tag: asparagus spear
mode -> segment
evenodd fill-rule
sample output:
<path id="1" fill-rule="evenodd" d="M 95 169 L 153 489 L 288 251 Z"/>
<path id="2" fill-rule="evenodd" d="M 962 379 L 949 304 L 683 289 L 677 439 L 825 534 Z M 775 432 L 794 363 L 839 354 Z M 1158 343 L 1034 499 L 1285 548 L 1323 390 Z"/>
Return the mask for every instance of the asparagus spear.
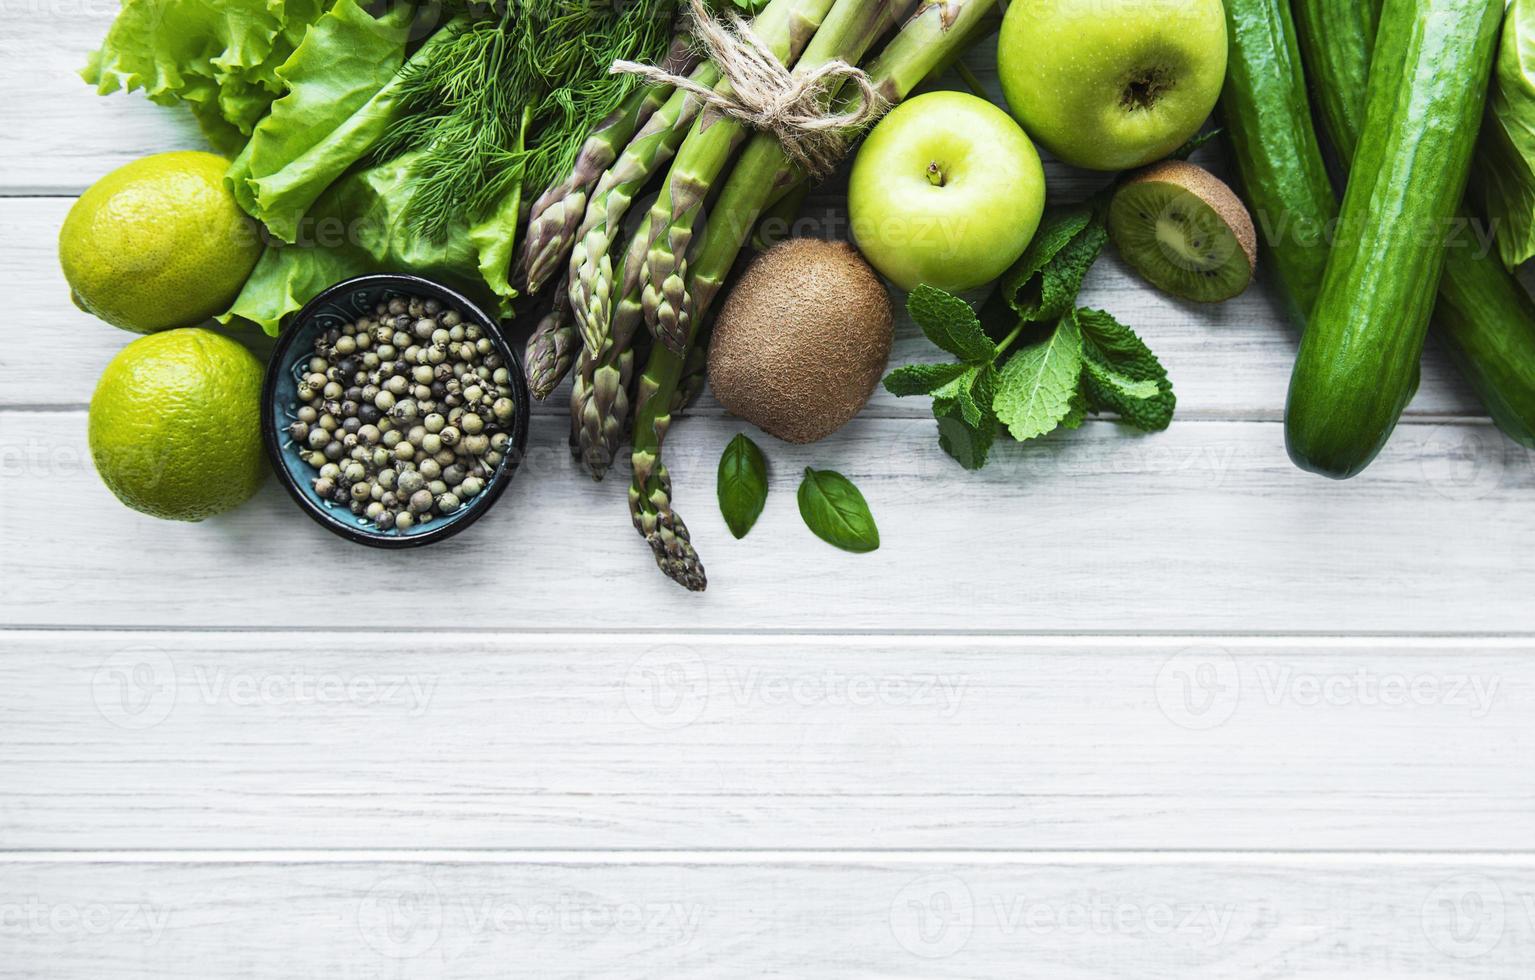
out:
<path id="1" fill-rule="evenodd" d="M 553 304 L 529 337 L 525 350 L 525 371 L 530 391 L 535 399 L 542 400 L 548 397 L 570 371 L 579 340 L 570 309 L 567 292 L 563 283 L 553 298 Z"/>
<path id="2" fill-rule="evenodd" d="M 671 94 L 669 86 L 653 85 L 637 90 L 623 107 L 593 130 L 578 155 L 571 173 L 561 182 L 545 190 L 532 206 L 518 267 L 525 280 L 527 293 L 537 293 L 566 256 L 584 213 L 590 189 L 614 162 L 621 148 L 629 142 L 639 128 Z"/>
<path id="3" fill-rule="evenodd" d="M 774 153 L 763 150 L 744 154 L 725 185 L 708 226 L 708 234 L 694 254 L 695 311 L 682 354 L 658 342 L 653 348 L 639 381 L 632 456 L 633 480 L 629 493 L 631 516 L 637 529 L 646 540 L 663 572 L 690 590 L 699 591 L 707 586 L 704 570 L 681 517 L 672 509 L 670 476 L 662 460 L 662 447 L 679 399 L 679 391 L 698 332 L 698 323 L 711 304 L 762 210 L 802 178 L 779 149 Z M 957 48 L 974 39 L 974 27 L 995 5 L 998 0 L 927 0 L 873 64 L 871 75 L 891 102 L 900 100 Z"/>
<path id="4" fill-rule="evenodd" d="M 638 269 L 643 253 L 649 221 L 648 216 L 631 242 L 625 265 L 623 298 L 617 306 L 601 348 L 586 350 L 572 391 L 571 408 L 576 451 L 595 480 L 601 480 L 619 451 L 629 414 L 629 391 L 634 365 L 633 341 L 642 319 L 638 286 Z"/>
<path id="5" fill-rule="evenodd" d="M 610 254 L 632 200 L 676 151 L 701 106 L 699 100 L 686 92 L 674 92 L 665 104 L 655 112 L 606 173 L 602 174 L 574 237 L 575 245 L 570 255 L 569 297 L 585 345 L 593 351 L 601 349 L 610 322 L 613 270 Z M 697 69 L 693 80 L 706 85 L 718 80 L 718 71 L 710 64 Z"/>
<path id="6" fill-rule="evenodd" d="M 715 109 L 704 110 L 678 152 L 666 185 L 651 212 L 651 251 L 647 256 L 643 295 L 646 322 L 662 342 L 678 350 L 685 339 L 687 312 L 674 302 L 680 298 L 686 274 L 685 259 L 695 223 L 710 189 L 750 133 L 745 123 L 722 115 Z M 850 36 L 869 31 L 874 23 L 885 20 L 884 11 L 891 4 L 904 6 L 909 0 L 805 0 L 803 23 L 786 37 L 771 37 L 758 31 L 759 38 L 783 65 L 792 65 L 801 59 L 801 52 L 813 53 L 817 65 L 825 63 L 850 44 Z M 723 95 L 734 91 L 727 81 L 717 88 Z M 873 43 L 872 35 L 863 44 Z"/>
<path id="7" fill-rule="evenodd" d="M 604 176 L 588 208 L 572 254 L 572 301 L 585 344 L 592 349 L 600 349 L 613 312 L 612 269 L 608 257 L 622 220 L 635 195 L 676 152 L 702 110 L 702 101 L 678 91 L 633 141 L 610 173 Z M 782 59 L 801 50 L 819 26 L 833 0 L 771 0 L 752 22 L 753 33 Z M 720 77 L 714 65 L 704 65 L 693 78 L 699 85 L 714 86 Z"/>
<path id="8" fill-rule="evenodd" d="M 572 442 L 595 478 L 600 480 L 616 455 L 629 419 L 628 385 L 633 369 L 634 326 L 641 320 L 638 274 L 650 241 L 648 216 L 625 262 L 623 284 L 614 303 L 614 242 L 633 197 L 673 155 L 690 131 L 703 103 L 680 91 L 654 115 L 598 185 L 571 255 L 570 297 L 582 338 L 591 356 L 583 358 L 572 402 Z M 764 43 L 800 50 L 834 0 L 772 0 L 753 23 L 753 30 Z M 709 85 L 719 78 L 713 65 L 700 66 L 693 81 Z"/>
<path id="9" fill-rule="evenodd" d="M 584 214 L 589 190 L 615 161 L 618 155 L 655 111 L 667 102 L 673 91 L 670 85 L 654 84 L 638 87 L 616 111 L 592 130 L 577 155 L 571 173 L 560 183 L 544 190 L 531 208 L 518 268 L 524 273 L 528 293 L 538 292 L 568 254 L 574 235 Z M 661 66 L 673 74 L 693 71 L 699 59 L 687 38 L 677 38 Z"/>

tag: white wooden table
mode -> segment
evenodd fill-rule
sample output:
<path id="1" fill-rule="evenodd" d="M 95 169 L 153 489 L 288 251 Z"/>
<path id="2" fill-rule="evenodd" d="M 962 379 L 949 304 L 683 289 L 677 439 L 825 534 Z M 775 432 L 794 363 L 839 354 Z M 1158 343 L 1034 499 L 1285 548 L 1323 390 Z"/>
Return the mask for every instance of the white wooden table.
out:
<path id="1" fill-rule="evenodd" d="M 1366 474 L 1343 486 L 1300 473 L 1286 461 L 1279 422 L 1295 339 L 1262 289 L 1215 310 L 1187 308 L 1143 289 L 1109 256 L 1092 273 L 1087 299 L 1138 327 L 1173 373 L 1180 409 L 1170 432 L 1140 437 L 1102 420 L 1032 446 L 1003 448 L 985 472 L 967 475 L 940 453 L 925 404 L 879 395 L 860 419 L 823 445 L 794 449 L 763 438 L 773 469 L 769 509 L 747 541 L 731 540 L 713 502 L 713 464 L 738 424 L 707 399 L 667 445 L 679 501 L 712 574 L 708 594 L 691 596 L 661 578 L 627 520 L 622 482 L 592 485 L 566 459 L 561 396 L 538 410 L 529 463 L 495 513 L 450 545 L 408 556 L 365 552 L 319 532 L 272 483 L 248 506 L 199 526 L 161 523 L 122 508 L 91 471 L 84 409 L 102 366 L 131 338 L 72 309 L 55 262 L 55 232 L 74 195 L 107 170 L 149 152 L 199 145 L 189 120 L 131 97 L 97 98 L 72 75 L 113 15 L 111 0 L 14 5 L 0 40 L 0 258 L 8 310 L 0 367 L 0 977 L 535 976 L 1527 977 L 1535 960 L 1535 473 L 1530 456 L 1498 435 L 1434 349 L 1418 397 L 1388 450 Z M 810 537 L 792 503 L 805 464 L 839 468 L 859 483 L 880 521 L 884 546 L 870 557 L 842 555 Z M 896 362 L 929 357 L 925 340 L 903 324 Z M 1052 169 L 1054 195 L 1068 199 L 1085 185 Z"/>

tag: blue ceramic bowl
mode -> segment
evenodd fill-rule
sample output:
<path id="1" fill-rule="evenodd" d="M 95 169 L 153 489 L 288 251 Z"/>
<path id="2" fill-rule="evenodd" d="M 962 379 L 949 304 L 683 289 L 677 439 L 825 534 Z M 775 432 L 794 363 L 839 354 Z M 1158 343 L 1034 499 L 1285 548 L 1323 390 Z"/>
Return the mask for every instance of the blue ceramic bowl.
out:
<path id="1" fill-rule="evenodd" d="M 262 424 L 265 446 L 279 480 L 301 509 L 324 528 L 353 542 L 380 548 L 416 547 L 444 540 L 464 530 L 493 506 L 506 489 L 526 448 L 530 400 L 521 364 L 496 321 L 465 296 L 432 280 L 405 274 L 373 274 L 346 280 L 323 291 L 301 310 L 280 337 L 267 368 L 262 397 Z M 370 521 L 352 514 L 349 508 L 321 499 L 311 487 L 317 472 L 303 459 L 288 432 L 297 403 L 297 384 L 313 354 L 315 338 L 324 332 L 371 313 L 379 302 L 402 296 L 433 298 L 459 312 L 466 322 L 474 323 L 494 342 L 510 374 L 516 413 L 507 454 L 485 483 L 484 489 L 456 512 L 404 531 L 377 529 Z"/>

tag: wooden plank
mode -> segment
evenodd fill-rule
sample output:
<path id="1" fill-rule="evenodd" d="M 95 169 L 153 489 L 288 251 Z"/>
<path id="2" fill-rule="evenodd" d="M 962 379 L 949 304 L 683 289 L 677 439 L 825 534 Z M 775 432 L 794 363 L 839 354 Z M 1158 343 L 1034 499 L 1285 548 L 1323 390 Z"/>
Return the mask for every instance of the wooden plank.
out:
<path id="1" fill-rule="evenodd" d="M 198 526 L 160 522 L 124 509 L 91 474 L 82 413 L 0 413 L 0 510 L 11 516 L 0 558 L 0 624 L 25 625 L 324 627 L 344 618 L 379 627 L 540 629 L 911 630 L 1122 632 L 1529 632 L 1535 625 L 1528 540 L 1535 535 L 1531 458 L 1484 425 L 1407 426 L 1365 475 L 1340 485 L 1297 471 L 1286 457 L 1278 424 L 1185 422 L 1162 434 L 1141 438 L 1105 422 L 1027 446 L 1002 448 L 990 468 L 965 474 L 939 450 L 929 422 L 861 418 L 829 441 L 808 448 L 768 444 L 772 489 L 766 512 L 748 539 L 731 540 L 713 497 L 719 451 L 740 426 L 731 420 L 699 418 L 676 427 L 667 447 L 677 503 L 714 578 L 708 594 L 690 595 L 661 577 L 629 524 L 622 472 L 597 485 L 573 471 L 559 419 L 535 421 L 526 468 L 491 515 L 451 544 L 425 555 L 363 551 L 312 526 L 273 484 L 243 508 Z M 858 482 L 883 530 L 881 550 L 863 557 L 839 552 L 810 536 L 797 512 L 793 493 L 807 465 L 838 469 Z M 383 602 L 398 589 L 448 590 L 453 601 Z"/>
<path id="2" fill-rule="evenodd" d="M 178 149 L 207 149 L 190 113 L 154 106 L 138 94 L 100 97 L 77 74 L 106 33 L 119 6 L 112 0 L 77 0 L 67 3 L 37 4 L 17 13 L 0 39 L 0 86 L 9 96 L 0 102 L 0 194 L 75 195 L 108 171 L 148 154 Z"/>
<path id="3" fill-rule="evenodd" d="M 0 658 L 0 715 L 8 719 L 0 756 L 0 840 L 14 849 L 295 848 L 781 849 L 1086 850 L 1530 850 L 1535 821 L 1535 778 L 1520 747 L 1535 737 L 1535 659 L 1530 641 L 1177 638 L 786 637 L 304 633 L 89 632 L 6 633 Z"/>
<path id="4" fill-rule="evenodd" d="M 829 865 L 797 861 L 605 863 L 495 859 L 468 863 L 226 863 L 222 861 L 8 863 L 1 886 L 7 949 L 0 975 L 22 977 L 506 976 L 509 971 L 545 976 L 814 977 L 872 976 L 1110 978 L 1217 978 L 1266 976 L 1506 978 L 1525 975 L 1535 947 L 1535 870 L 1529 862 L 1470 858 L 1409 862 L 1353 856 L 1311 861 L 1264 858 L 1127 861 L 1046 856 L 1016 863 L 934 855 L 909 862 L 872 854 Z"/>

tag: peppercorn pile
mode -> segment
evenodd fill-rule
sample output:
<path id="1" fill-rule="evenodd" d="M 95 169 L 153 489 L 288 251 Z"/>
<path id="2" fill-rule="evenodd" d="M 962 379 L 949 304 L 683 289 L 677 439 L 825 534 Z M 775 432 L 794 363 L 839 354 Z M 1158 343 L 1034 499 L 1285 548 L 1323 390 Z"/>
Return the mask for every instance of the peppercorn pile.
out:
<path id="1" fill-rule="evenodd" d="M 375 306 L 374 315 L 327 331 L 316 338 L 314 356 L 301 368 L 289 434 L 316 473 L 311 485 L 318 496 L 382 530 L 405 531 L 455 513 L 481 492 L 507 453 L 515 410 L 508 369 L 494 343 L 481 329 L 435 299 L 401 296 Z"/>

